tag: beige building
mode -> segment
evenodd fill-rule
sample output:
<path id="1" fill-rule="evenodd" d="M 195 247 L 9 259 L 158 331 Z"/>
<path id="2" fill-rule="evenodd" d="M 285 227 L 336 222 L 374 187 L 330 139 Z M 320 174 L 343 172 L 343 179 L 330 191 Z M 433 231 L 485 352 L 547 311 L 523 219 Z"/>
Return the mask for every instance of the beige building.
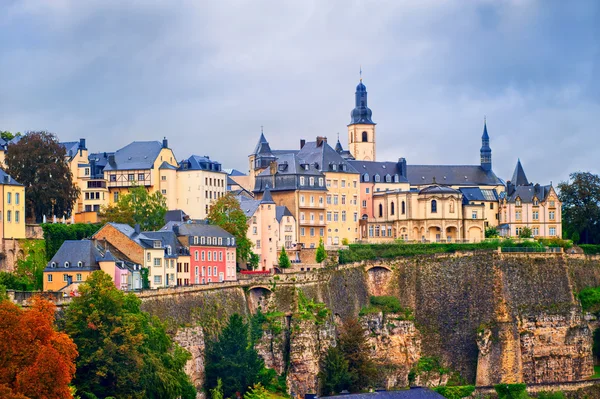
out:
<path id="1" fill-rule="evenodd" d="M 376 133 L 375 124 L 372 120 L 372 111 L 368 108 L 367 101 L 367 92 L 366 87 L 362 82 L 362 77 L 356 89 L 355 96 L 355 107 L 351 113 L 351 122 L 348 126 L 348 144 L 350 152 L 354 159 L 361 161 L 376 161 Z"/>
<path id="2" fill-rule="evenodd" d="M 26 238 L 25 218 L 25 187 L 13 179 L 12 177 L 2 170 L 0 170 L 0 193 L 2 200 L 0 203 L 1 207 L 0 212 L 0 240 L 15 239 L 22 239 Z"/>
<path id="3" fill-rule="evenodd" d="M 498 228 L 501 235 L 509 237 L 518 237 L 526 226 L 530 229 L 534 237 L 550 238 L 555 237 L 562 238 L 562 216 L 561 212 L 562 206 L 557 194 L 552 185 L 543 186 L 529 182 L 519 159 L 516 166 L 512 179 L 507 182 L 505 192 L 500 195 L 500 224 Z"/>
<path id="4" fill-rule="evenodd" d="M 283 247 L 292 261 L 295 257 L 297 236 L 296 233 L 296 222 L 291 212 L 284 206 L 277 206 L 273 198 L 269 189 L 265 189 L 261 200 L 254 200 L 244 196 L 237 196 L 241 208 L 248 218 L 248 227 L 247 236 L 253 244 L 252 251 L 259 256 L 259 263 L 258 270 L 269 271 L 278 266 L 279 262 L 278 255 Z"/>
<path id="5" fill-rule="evenodd" d="M 176 197 L 175 208 L 169 209 L 181 209 L 193 219 L 205 219 L 213 202 L 225 195 L 227 188 L 227 175 L 221 168 L 221 164 L 212 160 L 208 157 L 202 157 L 194 155 L 189 158 L 180 162 L 176 178 Z"/>

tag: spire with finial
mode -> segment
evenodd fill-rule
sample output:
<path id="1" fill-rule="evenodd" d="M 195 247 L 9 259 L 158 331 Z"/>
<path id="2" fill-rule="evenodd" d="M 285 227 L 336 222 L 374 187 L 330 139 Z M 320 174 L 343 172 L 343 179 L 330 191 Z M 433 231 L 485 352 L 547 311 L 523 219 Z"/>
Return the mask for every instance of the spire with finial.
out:
<path id="1" fill-rule="evenodd" d="M 362 78 L 362 65 L 359 70 L 359 75 L 360 79 L 359 83 L 356 88 L 355 97 L 355 107 L 351 113 L 351 124 L 374 124 L 371 118 L 372 116 L 372 111 L 368 108 L 367 101 L 367 92 L 366 87 L 363 83 Z"/>
<path id="2" fill-rule="evenodd" d="M 484 128 L 482 136 L 482 146 L 480 150 L 480 155 L 481 167 L 486 171 L 491 171 L 492 167 L 492 153 L 491 148 L 489 145 L 489 135 L 488 135 L 486 118 L 484 115 Z"/>
<path id="3" fill-rule="evenodd" d="M 340 141 L 339 136 L 339 131 L 337 134 L 337 142 L 335 147 L 335 151 L 338 153 L 339 153 L 343 152 L 343 148 Z"/>

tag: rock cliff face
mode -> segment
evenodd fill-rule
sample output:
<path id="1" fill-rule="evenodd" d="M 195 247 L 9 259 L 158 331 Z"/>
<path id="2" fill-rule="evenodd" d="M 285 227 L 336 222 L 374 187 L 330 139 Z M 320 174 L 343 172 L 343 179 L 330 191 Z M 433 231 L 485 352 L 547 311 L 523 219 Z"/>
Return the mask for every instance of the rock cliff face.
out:
<path id="1" fill-rule="evenodd" d="M 202 391 L 202 387 L 204 383 L 204 356 L 205 346 L 204 335 L 202 327 L 198 326 L 196 327 L 180 329 L 175 335 L 173 339 L 183 348 L 190 352 L 192 357 L 186 364 L 185 371 L 198 391 L 197 399 L 203 399 L 204 395 Z"/>
<path id="2" fill-rule="evenodd" d="M 529 383 L 579 380 L 592 374 L 592 332 L 573 293 L 585 287 L 600 285 L 600 262 L 595 260 L 528 256 L 503 257 L 489 253 L 458 255 L 426 256 L 368 263 L 351 267 L 319 271 L 317 278 L 253 287 L 251 281 L 235 287 L 182 295 L 158 295 L 143 299 L 143 308 L 168 322 L 176 340 L 194 354 L 188 369 L 196 386 L 202 386 L 204 337 L 216 334 L 234 312 L 249 317 L 260 306 L 280 313 L 280 328 L 265 331 L 256 347 L 268 366 L 286 376 L 290 391 L 300 395 L 317 391 L 319 364 L 327 348 L 336 342 L 336 323 L 348 317 L 357 317 L 361 308 L 368 304 L 370 295 L 391 295 L 398 298 L 402 306 L 413 311 L 415 321 L 406 321 L 392 315 L 368 315 L 360 320 L 368 330 L 372 354 L 382 370 L 381 385 L 390 388 L 408 386 L 408 372 L 422 356 L 436 358 L 447 368 L 468 382 L 486 385 L 502 382 L 524 382 Z M 307 298 L 325 303 L 331 315 L 322 324 L 297 316 L 297 290 L 302 291 Z"/>

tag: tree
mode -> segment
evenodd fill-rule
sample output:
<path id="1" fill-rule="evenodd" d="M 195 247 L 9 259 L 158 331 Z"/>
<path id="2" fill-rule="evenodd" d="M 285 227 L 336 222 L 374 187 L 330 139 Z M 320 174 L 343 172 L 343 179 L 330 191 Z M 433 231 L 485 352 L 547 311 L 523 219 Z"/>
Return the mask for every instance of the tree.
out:
<path id="1" fill-rule="evenodd" d="M 74 205 L 81 191 L 73 183 L 73 176 L 65 158 L 65 148 L 60 145 L 56 136 L 47 132 L 31 132 L 26 134 L 16 143 L 9 146 L 5 160 L 7 173 L 17 181 L 25 186 L 26 215 L 40 223 L 44 215 L 68 216 L 72 213 Z"/>
<path id="2" fill-rule="evenodd" d="M 99 214 L 103 221 L 128 224 L 133 227 L 135 224 L 139 224 L 142 230 L 151 231 L 160 229 L 165 223 L 164 217 L 167 211 L 166 200 L 164 196 L 158 191 L 150 194 L 146 188 L 142 186 L 135 186 L 130 188 L 128 193 L 120 197 L 117 203 L 103 208 Z"/>
<path id="3" fill-rule="evenodd" d="M 377 375 L 377 369 L 371 357 L 366 337 L 366 331 L 357 319 L 352 318 L 346 320 L 343 324 L 339 338 L 339 343 L 340 349 L 348 363 L 348 369 L 351 377 L 350 392 L 357 392 L 368 387 L 373 383 Z"/>
<path id="4" fill-rule="evenodd" d="M 532 232 L 531 228 L 527 227 L 523 227 L 520 232 L 519 235 L 520 238 L 531 238 L 532 236 Z"/>
<path id="5" fill-rule="evenodd" d="M 110 396 L 122 398 L 195 398 L 195 391 L 184 372 L 183 368 L 190 355 L 173 342 L 166 333 L 164 325 L 140 310 L 140 300 L 132 293 L 126 294 L 116 288 L 110 276 L 102 271 L 95 271 L 79 288 L 80 296 L 74 298 L 66 311 L 65 320 L 65 329 L 77 345 L 80 353 L 77 363 L 77 370 L 74 383 L 83 396 L 104 398 Z"/>
<path id="6" fill-rule="evenodd" d="M 218 378 L 216 387 L 210 390 L 210 398 L 213 399 L 223 399 L 223 391 L 222 382 L 221 378 Z"/>
<path id="7" fill-rule="evenodd" d="M 0 138 L 1 138 L 7 142 L 12 140 L 16 137 L 20 137 L 22 133 L 18 132 L 14 134 L 9 131 L 0 131 Z"/>
<path id="8" fill-rule="evenodd" d="M 211 206 L 208 218 L 210 222 L 221 227 L 235 237 L 237 246 L 237 258 L 241 261 L 247 261 L 250 257 L 252 243 L 247 237 L 247 219 L 245 214 L 241 209 L 239 203 L 230 192 L 219 199 Z"/>
<path id="9" fill-rule="evenodd" d="M 291 267 L 291 263 L 289 258 L 285 249 L 286 248 L 282 246 L 282 248 L 279 257 L 279 267 L 285 269 Z"/>
<path id="10" fill-rule="evenodd" d="M 340 393 L 341 391 L 349 389 L 352 380 L 351 375 L 348 370 L 348 363 L 338 346 L 330 346 L 324 359 L 319 377 L 322 382 L 322 395 L 327 396 Z"/>
<path id="11" fill-rule="evenodd" d="M 0 397 L 4 398 L 55 399 L 72 398 L 69 386 L 75 372 L 75 359 L 77 355 L 77 349 L 71 338 L 65 334 L 54 329 L 55 305 L 39 296 L 33 298 L 32 306 L 25 311 L 8 300 L 0 301 Z"/>
<path id="12" fill-rule="evenodd" d="M 205 387 L 207 392 L 217 386 L 219 377 L 223 382 L 223 397 L 233 397 L 237 392 L 243 394 L 250 387 L 257 383 L 261 382 L 261 375 L 264 368 L 264 362 L 249 341 L 249 329 L 248 324 L 244 323 L 240 315 L 234 313 L 229 319 L 228 325 L 224 328 L 216 339 L 207 341 L 205 355 Z"/>
<path id="13" fill-rule="evenodd" d="M 259 383 L 252 385 L 252 387 L 244 394 L 244 399 L 267 399 L 270 397 L 266 389 Z"/>
<path id="14" fill-rule="evenodd" d="M 257 269 L 260 261 L 260 256 L 254 253 L 255 252 L 250 252 L 249 258 L 247 262 L 247 269 L 249 270 L 253 270 Z"/>
<path id="15" fill-rule="evenodd" d="M 497 228 L 494 226 L 492 226 L 485 229 L 485 238 L 495 238 L 499 236 L 499 234 Z"/>
<path id="16" fill-rule="evenodd" d="M 326 258 L 326 252 L 324 246 L 323 240 L 321 239 L 320 238 L 319 244 L 316 250 L 316 262 L 319 263 L 323 262 Z"/>
<path id="17" fill-rule="evenodd" d="M 563 231 L 567 238 L 572 236 L 576 231 L 579 234 L 580 242 L 586 244 L 596 244 L 600 243 L 600 176 L 587 172 L 575 172 L 570 175 L 570 180 L 558 184 L 558 189 L 560 190 L 559 197 L 562 203 L 562 213 Z"/>

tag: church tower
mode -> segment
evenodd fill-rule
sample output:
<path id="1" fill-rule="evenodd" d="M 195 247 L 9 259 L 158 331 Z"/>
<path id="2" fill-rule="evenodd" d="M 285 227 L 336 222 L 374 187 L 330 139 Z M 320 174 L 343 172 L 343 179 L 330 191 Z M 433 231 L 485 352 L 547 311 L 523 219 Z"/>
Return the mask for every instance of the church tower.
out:
<path id="1" fill-rule="evenodd" d="M 355 107 L 351 113 L 351 122 L 348 126 L 348 143 L 350 152 L 356 160 L 376 161 L 376 154 L 375 123 L 371 120 L 372 112 L 367 105 L 367 92 L 366 87 L 362 82 L 362 76 L 355 92 Z"/>
<path id="2" fill-rule="evenodd" d="M 484 117 L 484 129 L 482 137 L 482 146 L 480 150 L 480 160 L 481 168 L 486 171 L 491 171 L 492 167 L 492 153 L 491 149 L 489 145 L 489 136 L 487 130 L 487 125 Z"/>

